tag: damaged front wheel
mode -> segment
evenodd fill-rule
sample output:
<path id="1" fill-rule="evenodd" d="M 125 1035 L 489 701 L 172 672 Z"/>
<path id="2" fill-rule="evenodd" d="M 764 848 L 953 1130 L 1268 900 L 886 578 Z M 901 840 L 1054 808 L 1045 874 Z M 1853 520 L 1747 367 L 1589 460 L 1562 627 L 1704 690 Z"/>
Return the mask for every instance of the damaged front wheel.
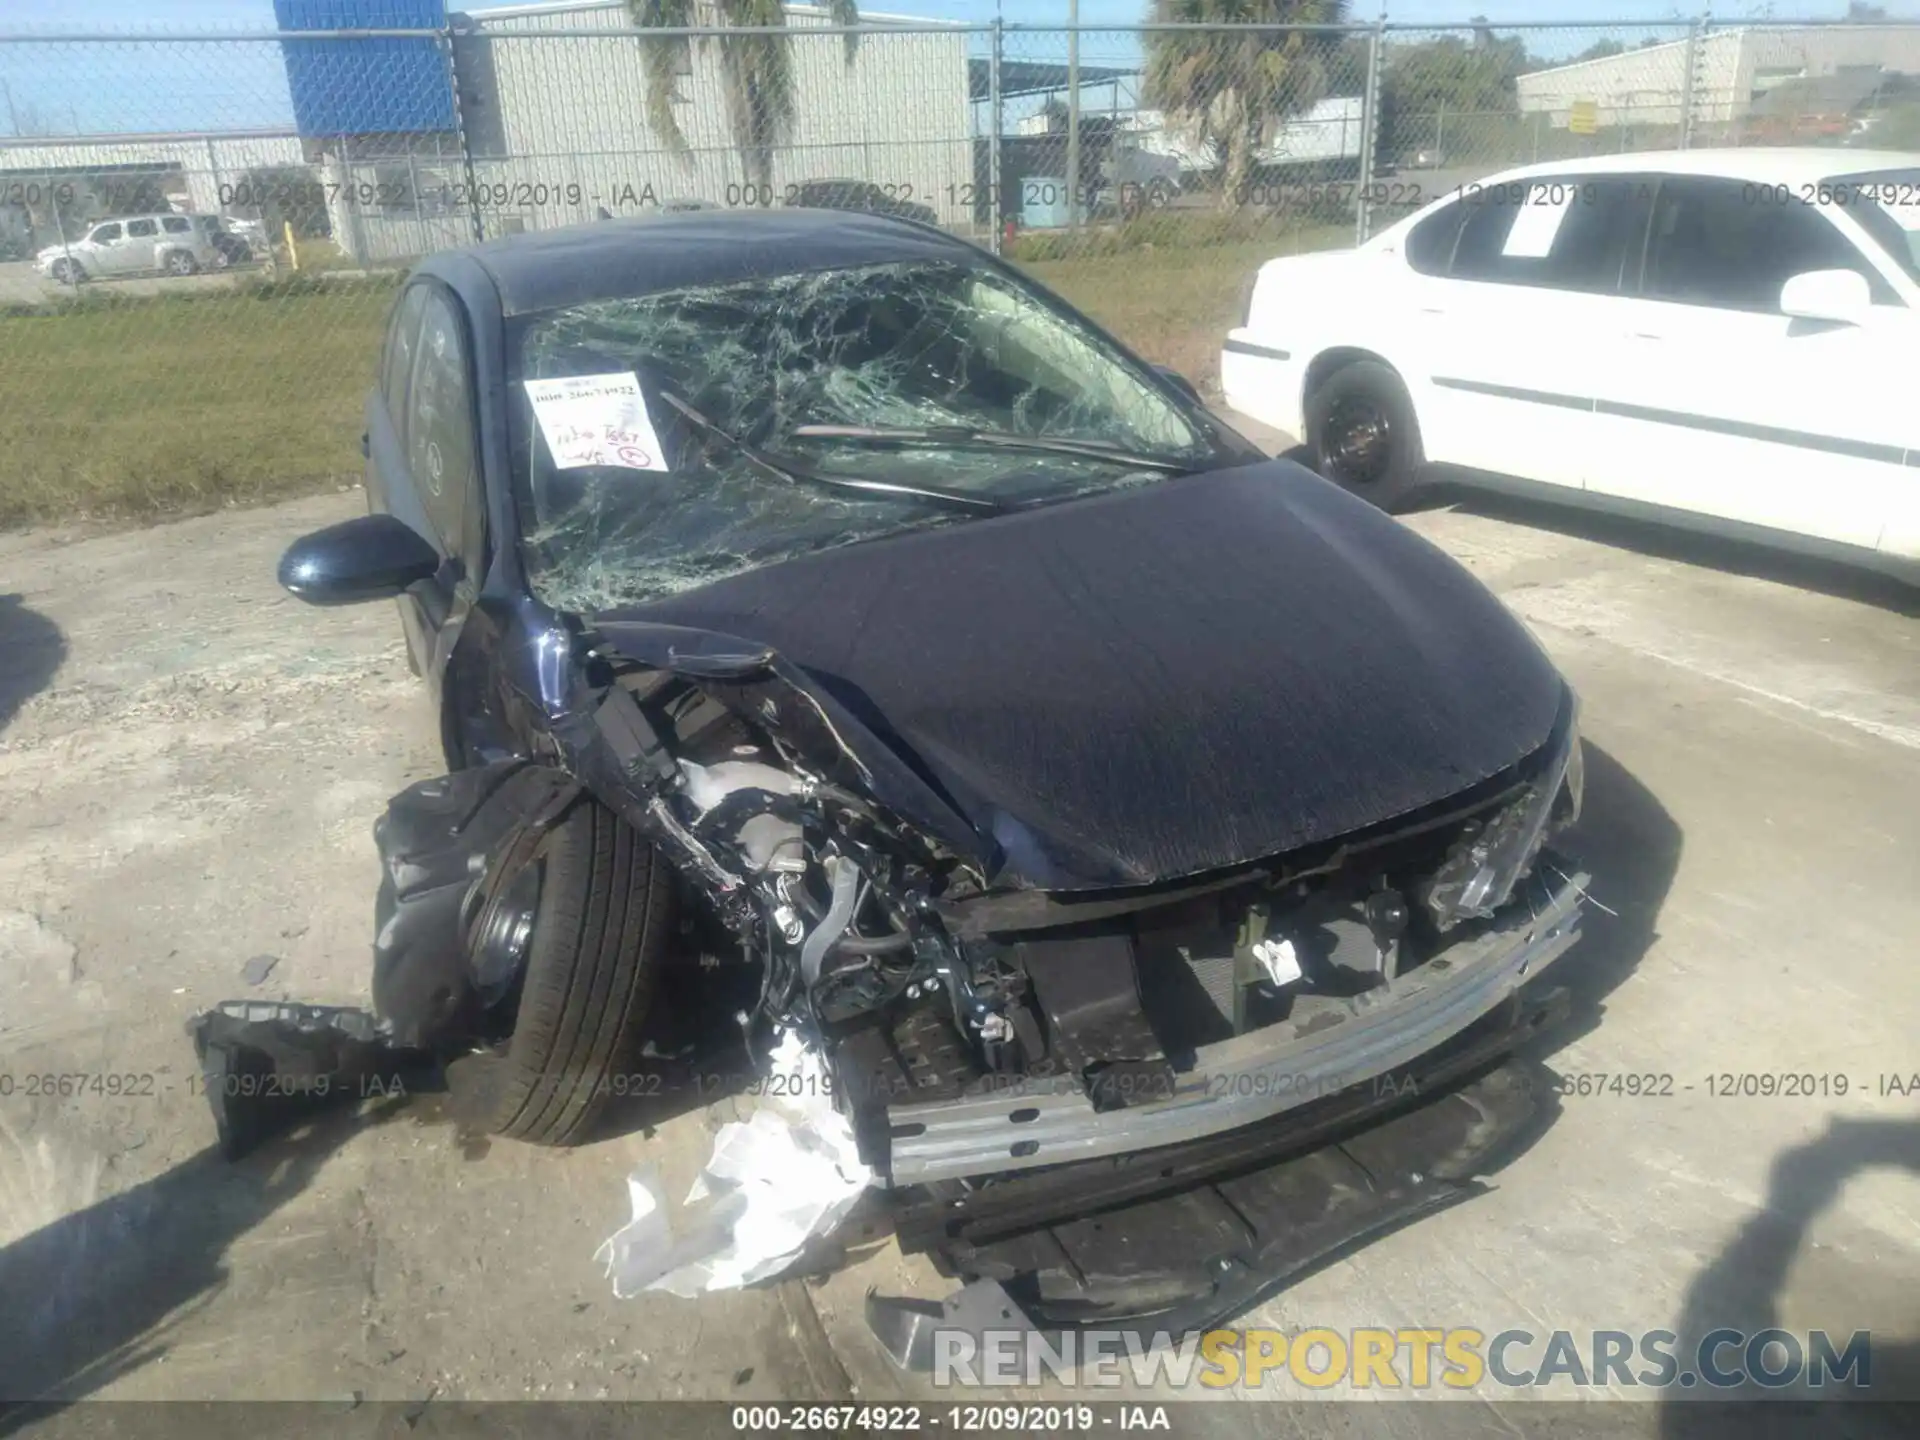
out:
<path id="1" fill-rule="evenodd" d="M 524 948 L 524 977 L 511 1038 L 491 1053 L 467 1057 L 449 1066 L 449 1079 L 468 1122 L 487 1132 L 552 1147 L 576 1144 L 585 1139 L 632 1054 L 674 929 L 675 896 L 669 873 L 648 841 L 591 796 L 581 795 L 554 824 L 526 866 L 539 868 L 536 881 L 521 873 L 503 877 L 497 892 L 501 909 L 474 939 L 480 947 Z M 490 957 L 512 963 L 518 955 Z"/>

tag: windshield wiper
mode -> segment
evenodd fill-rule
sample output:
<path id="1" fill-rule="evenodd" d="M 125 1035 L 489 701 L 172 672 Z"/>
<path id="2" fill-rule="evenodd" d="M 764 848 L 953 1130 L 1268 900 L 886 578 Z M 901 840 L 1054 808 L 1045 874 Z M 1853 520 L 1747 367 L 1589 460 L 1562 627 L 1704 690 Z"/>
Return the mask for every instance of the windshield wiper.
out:
<path id="1" fill-rule="evenodd" d="M 952 491 L 879 480 L 819 473 L 781 463 L 719 426 L 672 392 L 662 390 L 658 392 L 661 399 L 702 430 L 732 447 L 745 459 L 759 468 L 789 483 L 807 483 L 838 490 L 847 490 L 871 495 L 914 498 L 980 513 L 1001 513 L 1013 507 L 999 500 Z"/>
<path id="2" fill-rule="evenodd" d="M 941 425 L 918 428 L 897 428 L 823 424 L 800 425 L 785 433 L 788 437 L 850 440 L 886 444 L 925 444 L 1000 448 L 1009 450 L 1064 454 L 1110 461 L 1177 474 L 1189 473 L 1194 467 L 1190 461 L 1133 452 L 1101 442 L 1059 437 L 1035 436 Z"/>

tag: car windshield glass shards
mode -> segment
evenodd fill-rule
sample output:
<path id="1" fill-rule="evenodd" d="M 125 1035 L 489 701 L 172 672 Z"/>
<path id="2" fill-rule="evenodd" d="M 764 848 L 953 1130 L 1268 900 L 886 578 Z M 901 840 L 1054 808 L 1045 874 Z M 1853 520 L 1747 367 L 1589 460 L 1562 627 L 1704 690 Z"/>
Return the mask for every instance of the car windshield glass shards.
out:
<path id="1" fill-rule="evenodd" d="M 732 574 L 833 547 L 1162 479 L 1218 461 L 1217 441 L 1150 374 L 1101 336 L 994 269 L 965 263 L 915 261 L 810 272 L 594 302 L 535 316 L 517 330 L 514 466 L 528 576 L 538 596 L 558 609 L 587 612 L 655 599 Z"/>

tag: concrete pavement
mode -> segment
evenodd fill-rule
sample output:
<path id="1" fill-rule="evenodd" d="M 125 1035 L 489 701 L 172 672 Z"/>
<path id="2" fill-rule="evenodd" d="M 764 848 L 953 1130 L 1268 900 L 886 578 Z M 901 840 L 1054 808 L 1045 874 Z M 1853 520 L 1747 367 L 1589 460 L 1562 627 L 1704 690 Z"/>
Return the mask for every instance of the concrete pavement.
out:
<path id="1" fill-rule="evenodd" d="M 281 597 L 272 566 L 287 539 L 363 508 L 354 492 L 117 535 L 0 535 L 0 1013 L 0 1072 L 142 1076 L 133 1092 L 0 1101 L 0 1395 L 440 1398 L 885 1396 L 920 1390 L 887 1368 L 859 1318 L 867 1286 L 938 1294 L 945 1283 L 874 1235 L 826 1280 L 702 1299 L 613 1301 L 591 1254 L 625 1216 L 624 1174 L 646 1156 L 684 1187 L 726 1108 L 694 1111 L 566 1155 L 460 1137 L 427 1098 L 372 1124 L 325 1127 L 276 1163 L 220 1166 L 182 1024 L 205 1004 L 242 993 L 352 1002 L 363 997 L 376 865 L 368 828 L 389 793 L 439 766 L 390 606 L 320 612 Z M 1259 1309 L 1245 1324 L 1645 1329 L 1710 1316 L 1737 1325 L 1871 1329 L 1898 1365 L 1920 1340 L 1920 1105 L 1875 1083 L 1919 1070 L 1920 638 L 1911 595 L 1890 585 L 1635 529 L 1507 506 L 1431 509 L 1408 522 L 1467 563 L 1533 627 L 1583 695 L 1591 761 L 1580 849 L 1603 905 L 1568 964 L 1583 997 L 1579 1021 L 1543 1053 L 1562 1074 L 1672 1074 L 1672 1095 L 1566 1097 L 1552 1126 L 1479 1197 L 1324 1268 Z M 1849 1094 L 1741 1095 L 1738 1076 L 1847 1076 Z M 240 974 L 260 953 L 278 961 L 257 991 Z"/>

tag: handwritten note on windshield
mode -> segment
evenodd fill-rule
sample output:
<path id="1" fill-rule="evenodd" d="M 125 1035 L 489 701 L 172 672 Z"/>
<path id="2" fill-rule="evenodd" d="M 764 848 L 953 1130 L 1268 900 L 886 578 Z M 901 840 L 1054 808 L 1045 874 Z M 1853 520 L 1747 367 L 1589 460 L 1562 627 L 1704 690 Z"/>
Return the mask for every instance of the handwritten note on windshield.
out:
<path id="1" fill-rule="evenodd" d="M 526 389 L 557 469 L 606 466 L 665 472 L 669 467 L 653 426 L 636 375 L 628 372 L 524 381 Z"/>

